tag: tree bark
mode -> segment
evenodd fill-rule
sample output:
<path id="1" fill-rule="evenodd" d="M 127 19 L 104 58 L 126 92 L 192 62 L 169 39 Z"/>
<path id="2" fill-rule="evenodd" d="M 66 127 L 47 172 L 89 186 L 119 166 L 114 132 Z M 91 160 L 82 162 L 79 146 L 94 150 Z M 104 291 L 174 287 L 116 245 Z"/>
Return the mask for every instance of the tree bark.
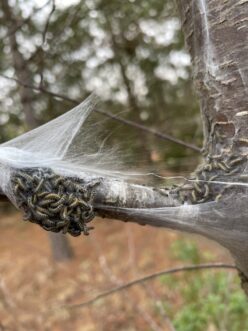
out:
<path id="1" fill-rule="evenodd" d="M 210 156 L 222 154 L 224 158 L 234 154 L 241 155 L 247 152 L 248 142 L 244 140 L 248 138 L 248 128 L 247 124 L 248 114 L 247 110 L 248 98 L 248 25 L 247 21 L 248 11 L 248 0 L 239 0 L 220 1 L 216 0 L 180 0 L 178 1 L 182 19 L 186 43 L 190 52 L 194 70 L 194 82 L 200 98 L 203 119 L 205 139 L 205 152 Z"/>
<path id="2" fill-rule="evenodd" d="M 221 163 L 224 173 L 225 164 L 229 164 L 232 169 L 229 174 L 229 182 L 243 181 L 247 180 L 248 123 L 248 8 L 248 0 L 229 0 L 225 1 L 213 0 L 178 0 L 186 41 L 192 60 L 194 71 L 194 82 L 200 98 L 205 139 L 204 146 L 205 163 Z M 247 256 L 248 242 L 247 203 L 247 188 L 233 185 L 223 194 L 229 207 L 230 214 L 225 214 L 226 218 L 223 223 L 217 216 L 216 221 L 219 230 L 209 236 L 221 243 L 231 251 L 241 272 L 243 285 L 247 294 L 248 260 Z"/>

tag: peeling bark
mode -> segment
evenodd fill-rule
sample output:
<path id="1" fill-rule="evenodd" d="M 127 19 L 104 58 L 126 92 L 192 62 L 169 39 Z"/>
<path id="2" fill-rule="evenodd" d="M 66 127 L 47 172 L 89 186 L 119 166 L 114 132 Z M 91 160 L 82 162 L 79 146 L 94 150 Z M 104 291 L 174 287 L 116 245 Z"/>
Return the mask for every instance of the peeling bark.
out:
<path id="1" fill-rule="evenodd" d="M 223 155 L 223 157 L 235 154 L 239 155 L 247 152 L 248 142 L 244 141 L 248 138 L 248 124 L 247 126 L 248 112 L 247 107 L 248 99 L 248 0 L 241 1 L 233 0 L 224 1 L 212 0 L 198 0 L 194 1 L 188 0 L 181 1 L 179 3 L 185 35 L 186 42 L 191 55 L 194 71 L 194 82 L 200 98 L 204 125 L 205 141 L 205 150 L 208 155 Z"/>
<path id="2" fill-rule="evenodd" d="M 248 0 L 234 0 L 221 1 L 217 0 L 178 0 L 187 46 L 191 55 L 194 71 L 194 82 L 200 98 L 205 137 L 204 148 L 205 163 L 212 164 L 214 159 L 216 163 L 222 163 L 224 176 L 225 164 L 230 163 L 232 169 L 229 173 L 228 181 L 246 181 L 247 173 L 248 127 Z M 247 189 L 233 186 L 223 193 L 223 197 L 233 210 L 227 216 L 224 222 L 216 214 L 215 229 L 215 234 L 212 228 L 207 230 L 205 234 L 228 248 L 232 253 L 241 272 L 243 286 L 247 294 L 248 264 L 247 254 L 248 244 L 247 199 Z M 244 163 L 238 165 L 240 160 Z"/>

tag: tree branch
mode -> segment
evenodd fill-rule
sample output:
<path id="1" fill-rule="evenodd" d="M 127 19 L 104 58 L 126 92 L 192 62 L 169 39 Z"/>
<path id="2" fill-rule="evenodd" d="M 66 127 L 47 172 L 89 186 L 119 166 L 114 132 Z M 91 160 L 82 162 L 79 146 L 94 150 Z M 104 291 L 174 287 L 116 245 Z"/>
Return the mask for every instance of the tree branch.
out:
<path id="1" fill-rule="evenodd" d="M 106 276 L 108 280 L 109 281 L 115 286 L 119 286 L 124 284 L 122 280 L 118 278 L 110 268 L 109 269 L 108 263 L 106 257 L 102 253 L 102 247 L 100 247 L 98 242 L 97 239 L 93 241 L 92 240 L 93 245 L 97 252 L 98 256 L 99 263 L 102 271 Z M 141 307 L 134 301 L 133 301 L 131 296 L 124 292 L 123 294 L 126 299 L 130 302 L 131 300 L 132 304 L 132 309 L 138 313 L 149 325 L 152 330 L 157 331 L 162 331 L 161 327 L 157 323 L 147 311 Z M 168 331 L 176 331 L 172 324 L 172 323 L 167 315 L 165 313 L 163 308 L 161 314 L 162 315 L 163 315 L 165 319 L 166 327 L 168 327 Z M 157 302 L 157 298 L 153 297 L 153 301 Z"/>
<path id="2" fill-rule="evenodd" d="M 43 9 L 49 4 L 51 0 L 48 0 L 45 4 L 40 7 L 34 9 L 34 10 L 28 17 L 24 19 L 19 22 L 16 22 L 16 25 L 11 28 L 2 39 L 3 40 L 8 38 L 12 35 L 14 34 L 19 30 L 32 19 L 33 19 L 34 15 Z"/>
<path id="3" fill-rule="evenodd" d="M 103 292 L 91 299 L 78 304 L 64 306 L 63 308 L 69 309 L 69 310 L 78 308 L 82 308 L 93 304 L 97 301 L 101 299 L 105 298 L 113 294 L 130 288 L 131 287 L 142 283 L 162 276 L 176 273 L 180 272 L 184 272 L 200 270 L 213 269 L 236 269 L 235 265 L 220 263 L 215 263 L 211 264 L 204 264 L 194 265 L 179 267 L 150 274 L 150 275 L 140 278 L 134 280 L 124 284 L 120 286 L 115 287 L 109 290 Z"/>
<path id="4" fill-rule="evenodd" d="M 178 194 L 172 190 L 160 189 L 134 184 L 130 184 L 124 181 L 113 179 L 99 178 L 100 184 L 95 187 L 95 197 L 93 202 L 93 206 L 97 214 L 98 215 L 104 218 L 132 222 L 142 225 L 149 225 L 163 227 L 175 228 L 187 231 L 191 228 L 191 223 L 188 224 L 183 222 L 180 224 L 171 220 L 161 219 L 160 215 L 156 215 L 155 210 L 164 207 L 173 207 L 180 206 L 181 202 L 178 197 Z M 150 208 L 154 208 L 154 214 L 152 215 L 146 212 Z"/>
<path id="5" fill-rule="evenodd" d="M 52 8 L 48 16 L 45 24 L 44 29 L 42 33 L 42 41 L 43 45 L 45 44 L 46 40 L 46 36 L 49 26 L 50 20 L 56 8 L 55 0 L 52 0 Z"/>
<path id="6" fill-rule="evenodd" d="M 13 66 L 16 75 L 19 81 L 23 82 L 24 85 L 20 85 L 19 94 L 20 94 L 21 104 L 23 108 L 23 112 L 25 117 L 25 121 L 29 129 L 33 129 L 37 127 L 38 123 L 35 114 L 35 110 L 33 109 L 34 99 L 34 95 L 33 90 L 25 87 L 24 84 L 32 85 L 33 81 L 33 75 L 30 66 L 29 60 L 25 58 L 19 47 L 17 37 L 15 32 L 20 28 L 17 16 L 15 14 L 10 4 L 9 0 L 2 0 L 0 6 L 2 7 L 3 15 L 8 31 L 9 44 L 12 57 Z M 68 259 L 72 254 L 68 247 L 70 247 L 66 237 L 60 234 L 56 237 L 50 233 L 49 235 L 52 245 L 53 257 L 54 255 L 55 260 L 58 256 L 60 260 L 64 259 Z M 42 36 L 43 36 L 43 45 L 45 41 L 47 29 L 48 29 L 49 21 L 55 9 L 55 4 L 54 0 L 49 0 L 49 2 L 52 1 L 52 9 L 47 19 Z M 42 84 L 42 69 L 40 72 L 41 82 Z M 60 243 L 59 250 L 59 254 L 56 248 Z M 44 52 L 42 52 L 41 59 L 43 58 Z M 43 8 L 42 6 L 41 8 L 36 10 L 36 12 Z M 37 47 L 37 51 L 41 48 Z M 29 20 L 27 18 L 26 24 Z M 45 2 L 45 7 L 47 4 Z M 2 200 L 1 196 L 0 200 Z"/>
<path id="7" fill-rule="evenodd" d="M 163 140 L 172 142 L 182 146 L 190 149 L 196 152 L 200 153 L 201 149 L 193 144 L 187 143 L 179 139 L 173 137 L 167 134 L 161 133 L 154 129 L 148 128 L 140 124 L 126 119 L 120 118 L 120 117 L 98 109 L 94 109 L 94 111 L 121 123 L 135 128 L 143 131 L 153 135 Z M 61 94 L 52 92 L 53 91 L 48 90 L 42 86 L 36 86 L 24 83 L 18 79 L 6 76 L 7 75 L 0 74 L 0 76 L 6 79 L 14 81 L 18 84 L 26 88 L 28 88 L 39 92 L 48 94 L 56 98 L 57 98 L 68 101 L 76 105 L 80 103 L 80 101 Z"/>
<path id="8" fill-rule="evenodd" d="M 26 118 L 26 122 L 30 128 L 34 128 L 38 125 L 34 114 L 32 106 L 33 96 L 33 91 L 26 88 L 24 84 L 31 85 L 32 83 L 32 76 L 27 62 L 24 57 L 22 53 L 20 52 L 15 33 L 13 35 L 12 30 L 18 30 L 18 23 L 16 18 L 13 14 L 10 6 L 8 0 L 2 0 L 1 4 L 9 34 L 9 42 L 15 73 L 19 81 L 23 82 L 20 88 L 20 93 L 21 101 L 23 108 L 23 112 Z"/>

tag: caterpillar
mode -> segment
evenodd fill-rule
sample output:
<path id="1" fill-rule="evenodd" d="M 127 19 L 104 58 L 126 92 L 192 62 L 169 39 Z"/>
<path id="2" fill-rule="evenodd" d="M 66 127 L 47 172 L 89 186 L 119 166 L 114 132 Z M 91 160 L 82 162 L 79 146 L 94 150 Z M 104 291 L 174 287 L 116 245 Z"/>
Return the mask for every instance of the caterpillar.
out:
<path id="1" fill-rule="evenodd" d="M 55 174 L 51 169 L 45 168 L 31 168 L 18 170 L 13 174 L 11 179 L 13 187 L 13 193 L 16 197 L 17 203 L 24 212 L 24 220 L 39 224 L 42 227 L 47 231 L 69 233 L 73 236 L 77 236 L 82 233 L 88 235 L 92 228 L 87 225 L 95 216 L 92 204 L 95 194 L 95 186 L 99 184 L 101 180 L 96 180 L 92 183 L 85 183 L 81 180 L 77 178 L 67 177 Z"/>

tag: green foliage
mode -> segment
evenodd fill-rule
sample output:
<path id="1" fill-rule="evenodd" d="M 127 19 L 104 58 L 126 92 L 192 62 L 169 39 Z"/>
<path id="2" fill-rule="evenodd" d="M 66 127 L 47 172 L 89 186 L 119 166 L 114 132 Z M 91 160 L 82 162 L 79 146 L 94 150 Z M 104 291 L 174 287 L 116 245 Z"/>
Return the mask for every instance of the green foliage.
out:
<path id="1" fill-rule="evenodd" d="M 171 253 L 174 259 L 180 260 L 184 262 L 190 262 L 194 264 L 200 263 L 201 259 L 201 256 L 199 251 L 197 247 L 193 241 L 189 240 L 177 240 L 172 243 L 171 248 Z"/>
<path id="2" fill-rule="evenodd" d="M 223 331 L 233 331 L 248 330 L 248 325 L 247 312 L 248 306 L 247 299 L 240 287 L 238 276 L 232 272 L 226 271 L 199 271 L 184 273 L 179 276 L 172 275 L 161 278 L 162 283 L 168 287 L 168 291 L 172 291 L 173 296 L 179 297 L 180 303 L 175 306 L 166 302 L 164 307 L 166 311 L 170 316 L 177 331 L 204 331 L 208 330 Z M 178 240 L 171 247 L 172 257 L 184 262 L 199 263 L 206 262 L 207 258 L 202 254 L 194 243 L 188 240 Z"/>

